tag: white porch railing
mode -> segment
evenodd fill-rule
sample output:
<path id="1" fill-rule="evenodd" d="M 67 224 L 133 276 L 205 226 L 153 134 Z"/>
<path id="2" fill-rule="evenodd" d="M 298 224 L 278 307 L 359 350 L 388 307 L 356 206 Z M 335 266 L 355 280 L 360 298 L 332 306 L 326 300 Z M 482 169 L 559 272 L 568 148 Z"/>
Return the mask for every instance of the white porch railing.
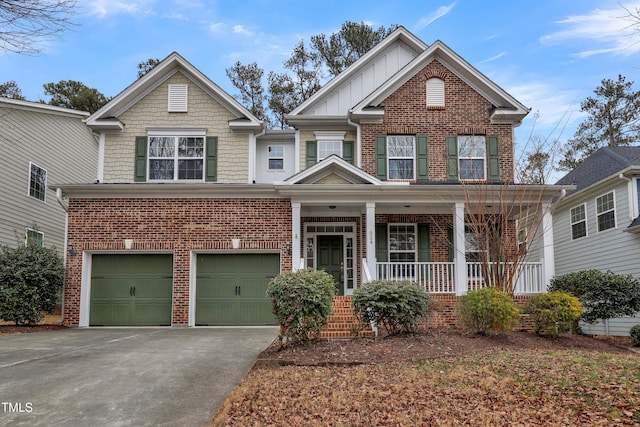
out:
<path id="1" fill-rule="evenodd" d="M 384 262 L 377 262 L 377 278 L 380 280 L 405 280 L 417 282 L 423 286 L 428 293 L 449 294 L 455 294 L 454 267 L 454 262 L 426 262 L 406 263 Z"/>
<path id="2" fill-rule="evenodd" d="M 454 274 L 454 262 L 421 262 L 411 263 L 377 262 L 377 278 L 381 280 L 406 280 L 418 282 L 428 293 L 441 294 L 456 294 L 456 284 Z M 514 276 L 515 284 L 514 295 L 527 295 L 545 292 L 545 286 L 543 282 L 542 263 L 538 262 L 519 263 Z M 492 285 L 482 275 L 482 263 L 467 262 L 467 290 L 475 290 Z M 499 268 L 512 268 L 510 263 L 502 263 Z"/>

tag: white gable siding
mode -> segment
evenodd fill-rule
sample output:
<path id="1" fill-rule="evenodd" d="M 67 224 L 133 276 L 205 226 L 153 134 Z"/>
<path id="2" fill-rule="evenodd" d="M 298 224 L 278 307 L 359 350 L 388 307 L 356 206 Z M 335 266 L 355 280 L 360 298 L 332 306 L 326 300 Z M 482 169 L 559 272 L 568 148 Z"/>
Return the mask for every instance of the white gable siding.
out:
<path id="1" fill-rule="evenodd" d="M 0 104 L 0 244 L 14 247 L 19 243 L 23 242 L 26 228 L 35 228 L 44 233 L 44 244 L 48 247 L 54 246 L 61 251 L 64 245 L 65 212 L 56 200 L 55 191 L 46 189 L 46 202 L 28 196 L 29 174 L 29 165 L 30 161 L 47 170 L 47 186 L 66 183 L 91 183 L 95 181 L 97 173 L 97 160 L 98 144 L 88 128 L 83 124 L 81 116 L 72 116 L 6 107 Z"/>
<path id="2" fill-rule="evenodd" d="M 403 43 L 398 41 L 374 58 L 369 64 L 338 88 L 327 94 L 310 107 L 304 114 L 318 115 L 346 115 L 348 110 L 381 85 L 418 55 Z"/>
<path id="3" fill-rule="evenodd" d="M 619 274 L 631 274 L 640 279 L 640 235 L 623 231 L 632 221 L 629 211 L 628 192 L 628 185 L 626 181 L 619 180 L 615 186 L 611 186 L 586 197 L 577 198 L 561 209 L 554 213 L 554 234 L 556 275 L 592 268 L 604 271 L 611 270 Z M 595 199 L 600 196 L 615 189 L 616 227 L 602 232 L 597 232 L 597 219 Z M 586 201 L 587 223 L 587 236 L 571 241 L 570 209 Z"/>

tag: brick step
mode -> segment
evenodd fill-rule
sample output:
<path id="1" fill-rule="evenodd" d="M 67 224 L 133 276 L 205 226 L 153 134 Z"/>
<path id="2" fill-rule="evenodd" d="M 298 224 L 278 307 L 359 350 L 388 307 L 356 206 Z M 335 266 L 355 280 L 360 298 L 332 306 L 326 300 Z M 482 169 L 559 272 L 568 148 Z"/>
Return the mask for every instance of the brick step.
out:
<path id="1" fill-rule="evenodd" d="M 319 338 L 326 339 L 344 339 L 358 337 L 363 337 L 374 338 L 374 333 L 368 325 L 362 325 L 359 320 L 354 314 L 350 296 L 339 296 L 333 298 L 332 313 L 329 317 L 327 325 L 319 334 Z"/>

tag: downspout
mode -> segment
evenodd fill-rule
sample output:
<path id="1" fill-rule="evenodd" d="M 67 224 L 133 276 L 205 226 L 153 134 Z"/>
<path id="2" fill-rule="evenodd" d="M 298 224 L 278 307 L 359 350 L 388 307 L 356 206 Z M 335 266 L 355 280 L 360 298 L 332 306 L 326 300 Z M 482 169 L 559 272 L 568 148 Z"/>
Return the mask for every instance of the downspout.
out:
<path id="1" fill-rule="evenodd" d="M 361 146 L 362 148 L 361 139 L 361 125 L 352 121 L 349 117 L 347 120 L 348 124 L 356 128 L 357 135 L 356 140 L 356 146 L 357 144 L 356 153 L 357 160 L 356 162 L 356 166 L 360 168 L 362 167 L 362 163 L 361 156 L 362 151 Z"/>
<path id="2" fill-rule="evenodd" d="M 56 190 L 56 199 L 65 212 L 65 224 L 64 233 L 63 256 L 63 264 L 66 271 L 67 259 L 67 246 L 68 224 L 68 206 L 64 205 L 62 191 L 59 187 Z M 63 286 L 62 291 L 61 307 L 61 311 L 62 319 L 64 319 L 64 312 L 65 290 L 65 286 Z"/>
<path id="3" fill-rule="evenodd" d="M 249 173 L 248 182 L 255 184 L 256 182 L 256 170 L 257 142 L 257 138 L 264 135 L 266 132 L 266 128 L 263 128 L 261 132 L 257 134 L 251 134 L 249 152 Z"/>
<path id="4" fill-rule="evenodd" d="M 629 195 L 628 199 L 629 207 L 628 205 L 629 211 L 629 216 L 632 220 L 635 218 L 634 213 L 634 207 L 637 206 L 637 201 L 634 202 L 634 192 L 632 186 L 632 179 L 625 176 L 622 173 L 618 175 L 618 178 L 622 180 L 627 181 L 628 184 L 627 193 Z"/>

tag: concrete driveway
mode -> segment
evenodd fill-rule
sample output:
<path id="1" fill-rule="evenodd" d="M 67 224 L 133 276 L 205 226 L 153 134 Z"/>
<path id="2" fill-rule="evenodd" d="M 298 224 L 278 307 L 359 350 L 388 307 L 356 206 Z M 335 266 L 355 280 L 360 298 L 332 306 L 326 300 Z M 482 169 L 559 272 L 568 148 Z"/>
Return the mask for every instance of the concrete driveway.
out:
<path id="1" fill-rule="evenodd" d="M 203 426 L 212 418 L 228 395 L 252 366 L 257 355 L 276 338 L 277 327 L 261 328 L 94 328 L 0 336 L 0 425 L 23 426 Z"/>

